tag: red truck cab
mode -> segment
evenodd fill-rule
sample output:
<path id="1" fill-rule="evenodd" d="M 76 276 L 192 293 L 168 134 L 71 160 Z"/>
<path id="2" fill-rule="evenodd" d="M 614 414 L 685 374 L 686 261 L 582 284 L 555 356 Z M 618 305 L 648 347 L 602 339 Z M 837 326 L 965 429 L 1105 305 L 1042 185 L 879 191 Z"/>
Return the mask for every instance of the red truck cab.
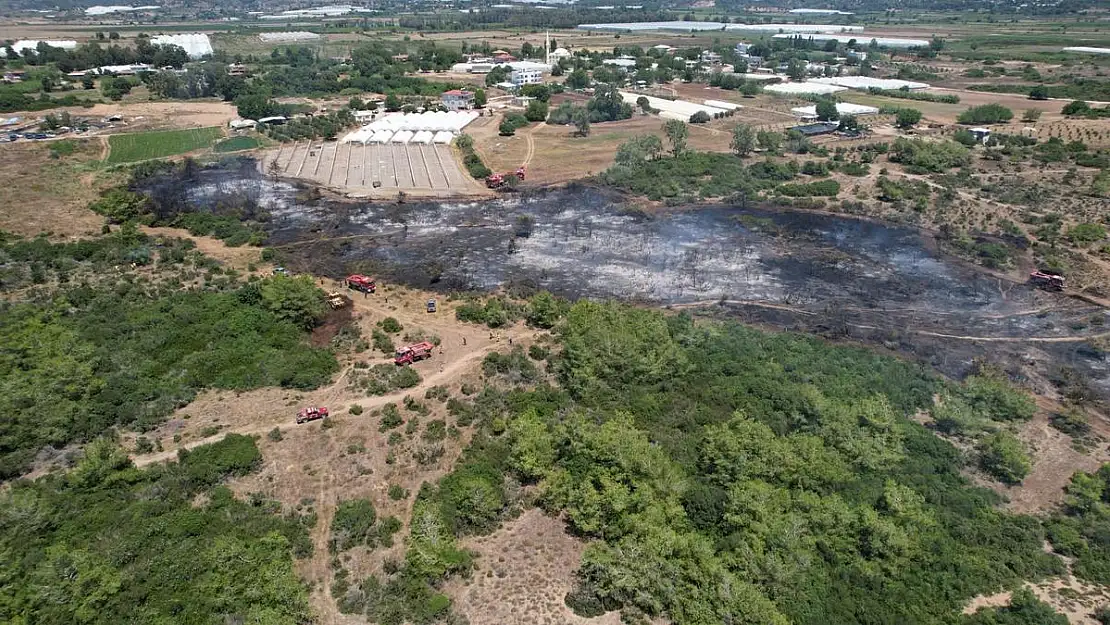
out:
<path id="1" fill-rule="evenodd" d="M 398 348 L 395 354 L 394 363 L 399 366 L 410 364 L 431 357 L 434 346 L 431 342 L 425 341 L 411 345 Z"/>
<path id="2" fill-rule="evenodd" d="M 329 415 L 328 407 L 320 407 L 312 406 L 303 408 L 298 412 L 296 420 L 297 424 L 301 424 L 307 422 L 319 419 L 326 419 Z"/>
<path id="3" fill-rule="evenodd" d="M 374 278 L 358 274 L 354 274 L 346 277 L 346 284 L 349 289 L 360 291 L 367 293 L 374 293 L 376 290 L 376 283 Z"/>

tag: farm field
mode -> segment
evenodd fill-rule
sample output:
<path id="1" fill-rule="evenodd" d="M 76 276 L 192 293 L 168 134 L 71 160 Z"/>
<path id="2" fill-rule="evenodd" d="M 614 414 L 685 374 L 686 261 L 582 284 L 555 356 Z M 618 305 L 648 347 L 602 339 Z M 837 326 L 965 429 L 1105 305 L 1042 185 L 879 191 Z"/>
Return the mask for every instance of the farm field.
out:
<path id="1" fill-rule="evenodd" d="M 233 152 L 253 149 L 260 147 L 261 143 L 257 138 L 250 136 L 237 136 L 221 141 L 213 147 L 214 151 L 221 153 Z"/>
<path id="2" fill-rule="evenodd" d="M 107 159 L 109 163 L 126 163 L 177 155 L 212 146 L 222 135 L 223 131 L 218 126 L 198 129 L 161 131 L 114 135 L 109 138 L 110 153 Z"/>

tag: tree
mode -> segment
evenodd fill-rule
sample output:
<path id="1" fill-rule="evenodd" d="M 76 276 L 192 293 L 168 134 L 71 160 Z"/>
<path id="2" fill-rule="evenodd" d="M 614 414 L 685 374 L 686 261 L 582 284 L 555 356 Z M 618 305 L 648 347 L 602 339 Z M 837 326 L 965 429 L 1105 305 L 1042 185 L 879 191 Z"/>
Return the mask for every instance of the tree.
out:
<path id="1" fill-rule="evenodd" d="M 500 136 L 511 136 L 515 135 L 516 125 L 512 121 L 506 118 L 501 121 L 498 128 Z"/>
<path id="2" fill-rule="evenodd" d="M 643 96 L 637 97 L 637 105 L 641 110 L 645 114 L 649 114 L 653 110 L 647 97 Z"/>
<path id="3" fill-rule="evenodd" d="M 921 111 L 913 108 L 899 108 L 896 117 L 896 123 L 897 127 L 905 129 L 911 128 L 921 121 L 922 115 Z"/>
<path id="4" fill-rule="evenodd" d="M 589 76 L 585 69 L 581 68 L 577 68 L 568 75 L 564 84 L 569 88 L 574 89 L 583 89 L 589 86 L 590 81 Z"/>
<path id="5" fill-rule="evenodd" d="M 1006 431 L 999 431 L 983 440 L 979 446 L 980 456 L 980 466 L 986 471 L 1001 481 L 1008 484 L 1019 484 L 1031 469 L 1031 462 L 1020 440 Z"/>
<path id="6" fill-rule="evenodd" d="M 391 92 L 387 94 L 384 104 L 386 111 L 393 112 L 400 110 L 402 105 L 401 101 L 396 93 Z"/>
<path id="7" fill-rule="evenodd" d="M 83 75 L 81 80 L 83 89 L 88 90 L 92 90 L 95 86 L 95 77 L 92 73 L 88 72 Z"/>
<path id="8" fill-rule="evenodd" d="M 240 95 L 235 101 L 238 115 L 244 119 L 251 119 L 256 120 L 277 114 L 281 110 L 278 104 L 263 95 L 257 94 Z"/>
<path id="9" fill-rule="evenodd" d="M 687 124 L 679 120 L 669 120 L 664 125 L 663 129 L 668 141 L 671 146 L 671 153 L 675 158 L 684 152 L 687 144 L 688 130 Z"/>
<path id="10" fill-rule="evenodd" d="M 771 153 L 776 153 L 780 151 L 783 138 L 782 134 L 772 131 L 759 131 L 756 138 L 759 145 L 762 149 Z"/>
<path id="11" fill-rule="evenodd" d="M 578 107 L 573 110 L 573 122 L 576 127 L 576 133 L 578 136 L 585 137 L 589 136 L 590 132 L 590 116 L 589 111 L 584 108 Z"/>
<path id="12" fill-rule="evenodd" d="M 260 291 L 263 304 L 279 318 L 289 321 L 304 329 L 312 329 L 326 316 L 326 307 L 322 291 L 315 286 L 310 276 L 292 276 L 276 275 L 262 282 Z"/>
<path id="13" fill-rule="evenodd" d="M 526 320 L 529 325 L 544 329 L 552 329 L 567 310 L 567 302 L 546 291 L 541 291 L 532 296 L 529 302 Z"/>
<path id="14" fill-rule="evenodd" d="M 1047 100 L 1049 96 L 1048 88 L 1043 85 L 1036 85 L 1030 89 L 1028 96 L 1030 100 Z"/>
<path id="15" fill-rule="evenodd" d="M 980 143 L 973 133 L 966 129 L 958 129 L 953 135 L 953 139 L 957 142 L 968 147 L 972 147 Z"/>
<path id="16" fill-rule="evenodd" d="M 548 112 L 548 106 L 546 103 L 539 100 L 534 100 L 527 105 L 524 115 L 529 121 L 536 122 L 542 122 L 547 118 Z"/>
<path id="17" fill-rule="evenodd" d="M 1033 123 L 1039 120 L 1042 114 L 1042 111 L 1038 109 L 1028 109 L 1023 112 L 1022 121 L 1028 123 Z"/>
<path id="18" fill-rule="evenodd" d="M 839 114 L 837 110 L 835 101 L 823 99 L 817 102 L 816 107 L 816 114 L 819 121 L 833 121 L 839 119 Z"/>
<path id="19" fill-rule="evenodd" d="M 639 135 L 624 142 L 618 148 L 615 159 L 616 164 L 634 167 L 642 164 L 648 160 L 654 160 L 662 151 L 662 143 L 658 136 L 652 135 Z"/>
<path id="20" fill-rule="evenodd" d="M 839 130 L 844 131 L 854 131 L 859 130 L 860 126 L 858 119 L 855 115 L 845 115 L 840 118 Z"/>
<path id="21" fill-rule="evenodd" d="M 798 81 L 804 80 L 806 76 L 806 62 L 796 59 L 792 59 L 788 62 L 787 71 L 787 75 L 791 80 Z"/>
<path id="22" fill-rule="evenodd" d="M 487 95 L 484 89 L 475 89 L 474 96 L 474 104 L 476 108 L 483 108 L 487 103 Z"/>
<path id="23" fill-rule="evenodd" d="M 486 75 L 485 82 L 485 86 L 493 86 L 499 83 L 507 81 L 511 74 L 511 70 L 502 65 L 497 65 Z"/>
<path id="24" fill-rule="evenodd" d="M 691 115 L 689 121 L 693 124 L 701 124 L 708 123 L 711 119 L 710 115 L 705 111 L 698 111 Z"/>
<path id="25" fill-rule="evenodd" d="M 1062 109 L 1061 113 L 1066 116 L 1086 115 L 1091 109 L 1090 105 L 1085 101 L 1079 100 L 1075 100 L 1065 105 Z"/>
<path id="26" fill-rule="evenodd" d="M 970 108 L 964 111 L 958 116 L 957 121 L 962 124 L 990 124 L 1007 122 L 1013 118 L 1013 112 L 1009 109 L 1001 105 L 992 103 L 978 106 Z"/>
<path id="27" fill-rule="evenodd" d="M 731 150 L 739 157 L 743 158 L 749 155 L 755 147 L 756 137 L 755 133 L 749 125 L 743 124 L 737 124 L 732 131 L 732 139 L 730 145 Z"/>

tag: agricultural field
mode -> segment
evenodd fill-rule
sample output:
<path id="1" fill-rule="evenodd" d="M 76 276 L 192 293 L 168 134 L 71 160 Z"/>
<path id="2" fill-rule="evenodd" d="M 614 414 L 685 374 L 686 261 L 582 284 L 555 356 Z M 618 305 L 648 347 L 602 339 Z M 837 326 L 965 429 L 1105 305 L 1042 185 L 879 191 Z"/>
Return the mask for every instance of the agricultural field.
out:
<path id="1" fill-rule="evenodd" d="M 237 136 L 220 141 L 213 146 L 214 151 L 218 153 L 226 153 L 256 149 L 262 145 L 258 138 L 251 136 Z"/>
<path id="2" fill-rule="evenodd" d="M 218 127 L 181 130 L 157 131 L 111 135 L 108 140 L 110 151 L 107 159 L 109 163 L 129 163 L 183 154 L 211 147 L 223 134 L 223 129 Z"/>

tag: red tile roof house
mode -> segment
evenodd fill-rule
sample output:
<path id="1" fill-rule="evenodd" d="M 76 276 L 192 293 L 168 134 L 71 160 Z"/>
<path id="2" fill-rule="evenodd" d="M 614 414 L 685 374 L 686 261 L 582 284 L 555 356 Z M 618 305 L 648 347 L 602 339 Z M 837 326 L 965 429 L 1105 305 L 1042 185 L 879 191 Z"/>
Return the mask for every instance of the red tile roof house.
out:
<path id="1" fill-rule="evenodd" d="M 443 93 L 441 97 L 442 104 L 449 110 L 455 111 L 460 110 L 467 110 L 473 108 L 474 102 L 474 95 L 472 92 L 460 90 L 450 90 Z"/>

